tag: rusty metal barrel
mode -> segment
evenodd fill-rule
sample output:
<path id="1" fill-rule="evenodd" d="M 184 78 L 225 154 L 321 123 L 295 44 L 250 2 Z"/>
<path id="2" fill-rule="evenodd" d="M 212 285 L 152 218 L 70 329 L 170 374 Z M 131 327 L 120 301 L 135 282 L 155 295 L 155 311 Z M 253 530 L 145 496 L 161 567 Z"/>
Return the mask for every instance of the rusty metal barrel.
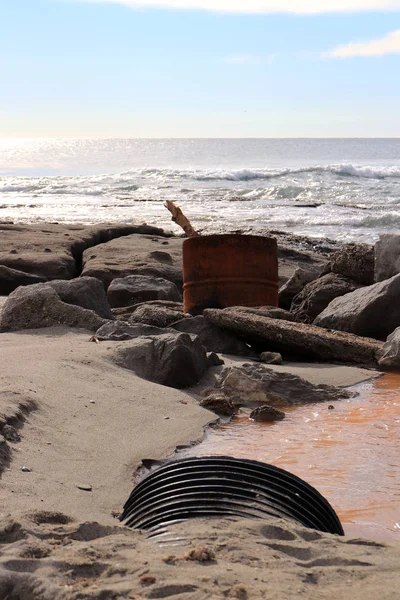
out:
<path id="1" fill-rule="evenodd" d="M 184 311 L 193 315 L 199 315 L 207 308 L 225 308 L 231 306 L 245 306 L 252 307 L 269 305 L 278 306 L 278 274 L 277 243 L 275 238 L 261 236 L 234 234 L 216 235 L 200 236 L 186 239 L 183 243 L 183 251 Z"/>

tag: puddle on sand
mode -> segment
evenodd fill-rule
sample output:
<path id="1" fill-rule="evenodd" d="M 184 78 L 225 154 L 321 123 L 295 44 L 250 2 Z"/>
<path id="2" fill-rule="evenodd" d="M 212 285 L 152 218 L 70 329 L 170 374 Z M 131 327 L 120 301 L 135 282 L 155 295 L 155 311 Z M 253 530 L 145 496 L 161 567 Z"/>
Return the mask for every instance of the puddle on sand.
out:
<path id="1" fill-rule="evenodd" d="M 337 511 L 347 535 L 383 539 L 400 539 L 400 374 L 386 374 L 381 378 L 353 387 L 361 394 L 356 398 L 335 402 L 335 410 L 328 410 L 329 402 L 286 409 L 287 416 L 284 421 L 268 424 L 255 423 L 243 414 L 231 421 L 209 431 L 201 444 L 185 451 L 184 456 L 217 455 L 226 455 L 263 461 L 283 468 L 302 478 L 320 491 Z"/>

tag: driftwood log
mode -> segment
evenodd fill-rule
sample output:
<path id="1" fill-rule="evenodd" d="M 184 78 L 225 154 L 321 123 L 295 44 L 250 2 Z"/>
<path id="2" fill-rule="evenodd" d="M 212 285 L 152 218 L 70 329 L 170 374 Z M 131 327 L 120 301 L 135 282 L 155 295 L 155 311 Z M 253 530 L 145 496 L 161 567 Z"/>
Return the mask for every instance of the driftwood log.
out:
<path id="1" fill-rule="evenodd" d="M 181 209 L 177 206 L 176 206 L 174 202 L 167 200 L 164 205 L 172 214 L 172 221 L 173 221 L 182 228 L 188 237 L 194 237 L 200 235 L 193 227 L 188 219 L 183 213 Z"/>

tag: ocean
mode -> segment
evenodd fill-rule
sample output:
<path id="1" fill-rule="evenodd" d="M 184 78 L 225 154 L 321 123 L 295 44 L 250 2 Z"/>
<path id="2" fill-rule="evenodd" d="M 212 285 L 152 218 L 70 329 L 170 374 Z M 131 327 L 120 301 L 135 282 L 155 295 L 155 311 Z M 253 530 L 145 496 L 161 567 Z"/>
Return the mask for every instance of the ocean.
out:
<path id="1" fill-rule="evenodd" d="M 380 233 L 400 232 L 400 139 L 44 139 L 0 139 L 0 221 L 28 223 L 49 222 L 71 223 L 126 222 L 145 222 L 179 232 L 163 204 L 168 198 L 178 203 L 197 229 L 203 233 L 234 231 L 261 233 L 278 230 L 316 238 L 328 237 L 342 242 L 357 241 L 372 243 L 378 239 Z"/>

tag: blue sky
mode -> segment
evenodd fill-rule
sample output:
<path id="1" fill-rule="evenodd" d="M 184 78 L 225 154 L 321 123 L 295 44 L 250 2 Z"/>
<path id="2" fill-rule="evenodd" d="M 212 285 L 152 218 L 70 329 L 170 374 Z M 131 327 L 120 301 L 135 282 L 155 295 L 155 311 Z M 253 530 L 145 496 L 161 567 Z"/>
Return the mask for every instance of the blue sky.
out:
<path id="1" fill-rule="evenodd" d="M 140 0 L 2 0 L 0 48 L 0 137 L 400 137 L 400 0 Z"/>

